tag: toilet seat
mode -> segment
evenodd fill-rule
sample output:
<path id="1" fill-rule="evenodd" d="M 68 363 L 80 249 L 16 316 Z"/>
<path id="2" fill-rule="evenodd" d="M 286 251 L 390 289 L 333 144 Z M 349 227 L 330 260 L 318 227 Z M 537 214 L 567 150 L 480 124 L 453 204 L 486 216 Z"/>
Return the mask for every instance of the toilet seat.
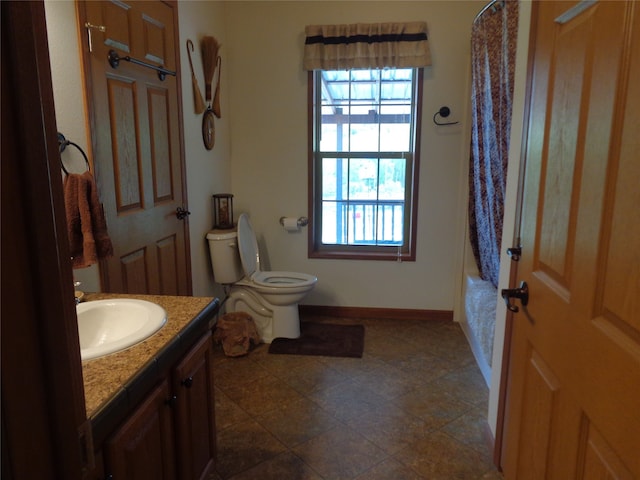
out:
<path id="1" fill-rule="evenodd" d="M 247 214 L 243 213 L 239 216 L 237 229 L 238 241 L 238 248 L 242 265 L 247 279 L 259 286 L 277 289 L 297 288 L 312 285 L 317 282 L 317 277 L 303 273 L 276 271 L 260 271 L 260 256 L 256 237 Z M 241 281 L 240 284 L 245 283 Z"/>
<path id="2" fill-rule="evenodd" d="M 250 278 L 257 284 L 267 286 L 284 288 L 293 286 L 297 287 L 310 285 L 316 283 L 317 279 L 316 277 L 305 273 L 269 271 L 267 272 L 257 272 Z"/>

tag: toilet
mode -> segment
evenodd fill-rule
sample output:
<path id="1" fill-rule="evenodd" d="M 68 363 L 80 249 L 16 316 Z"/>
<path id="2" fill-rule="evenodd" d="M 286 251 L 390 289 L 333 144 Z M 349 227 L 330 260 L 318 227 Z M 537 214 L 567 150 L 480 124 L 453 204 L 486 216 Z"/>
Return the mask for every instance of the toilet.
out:
<path id="1" fill-rule="evenodd" d="M 216 282 L 230 287 L 225 304 L 227 312 L 243 311 L 251 315 L 255 322 L 263 342 L 269 343 L 275 338 L 298 338 L 300 334 L 300 326 L 298 310 L 298 304 L 314 287 L 317 281 L 317 277 L 303 273 L 276 271 L 262 271 L 256 237 L 247 214 L 243 213 L 238 218 L 237 230 L 214 230 L 205 235 L 208 241 L 214 277 Z"/>

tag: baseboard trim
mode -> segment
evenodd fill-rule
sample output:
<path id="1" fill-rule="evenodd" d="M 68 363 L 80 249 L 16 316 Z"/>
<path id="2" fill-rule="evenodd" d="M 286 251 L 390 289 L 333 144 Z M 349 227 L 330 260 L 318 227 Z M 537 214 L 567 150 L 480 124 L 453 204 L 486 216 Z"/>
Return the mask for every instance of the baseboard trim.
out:
<path id="1" fill-rule="evenodd" d="M 374 318 L 398 320 L 414 320 L 437 321 L 453 321 L 453 311 L 447 310 L 432 310 L 398 309 L 362 307 L 326 306 L 316 305 L 299 305 L 299 310 L 301 314 L 314 315 L 320 315 L 351 318 Z"/>

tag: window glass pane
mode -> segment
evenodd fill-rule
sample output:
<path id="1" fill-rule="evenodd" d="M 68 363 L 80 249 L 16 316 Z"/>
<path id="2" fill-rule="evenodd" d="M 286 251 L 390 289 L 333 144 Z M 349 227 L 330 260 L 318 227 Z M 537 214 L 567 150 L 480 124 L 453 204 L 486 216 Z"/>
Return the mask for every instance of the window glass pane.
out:
<path id="1" fill-rule="evenodd" d="M 376 245 L 376 208 L 375 204 L 365 203 L 350 202 L 348 210 L 348 244 L 355 245 Z"/>
<path id="2" fill-rule="evenodd" d="M 396 68 L 387 68 L 380 70 L 381 80 L 406 81 L 411 81 L 412 79 L 414 70 L 411 68 Z"/>
<path id="3" fill-rule="evenodd" d="M 332 158 L 323 158 L 322 160 L 322 200 L 335 200 L 337 197 L 336 172 L 336 159 Z"/>
<path id="4" fill-rule="evenodd" d="M 410 103 L 412 96 L 412 83 L 413 69 L 386 69 L 381 72 L 381 98 L 383 102 L 388 101 L 392 101 L 396 103 Z"/>
<path id="5" fill-rule="evenodd" d="M 402 152 L 409 151 L 411 142 L 411 105 L 404 105 L 393 104 L 389 105 L 384 105 L 380 107 L 380 151 L 395 152 Z"/>
<path id="6" fill-rule="evenodd" d="M 337 229 L 339 225 L 337 214 L 336 202 L 332 202 L 322 201 L 322 244 L 338 244 L 337 235 Z"/>
<path id="7" fill-rule="evenodd" d="M 373 106 L 369 105 L 359 110 L 363 113 L 358 114 L 354 114 L 352 109 L 350 132 L 350 151 L 355 152 L 367 152 L 379 150 L 379 125 L 377 122 L 377 115 L 375 109 L 371 108 Z"/>
<path id="8" fill-rule="evenodd" d="M 343 104 L 345 99 L 348 101 L 349 95 L 349 71 L 321 71 L 322 84 L 321 95 L 323 105 L 328 104 L 328 105 Z M 326 87 L 331 84 L 330 88 Z"/>
<path id="9" fill-rule="evenodd" d="M 377 228 L 378 244 L 403 245 L 404 204 L 400 203 L 380 203 L 378 206 L 378 217 Z"/>
<path id="10" fill-rule="evenodd" d="M 393 200 L 404 201 L 405 197 L 406 173 L 406 159 L 381 159 L 379 170 L 379 187 L 378 198 L 381 200 Z"/>
<path id="11" fill-rule="evenodd" d="M 378 70 L 351 70 L 351 101 L 354 103 L 379 103 L 379 79 L 380 75 Z"/>
<path id="12" fill-rule="evenodd" d="M 322 200 L 337 200 L 347 198 L 348 186 L 348 180 L 349 164 L 348 159 L 322 158 L 322 168 L 323 172 L 322 179 Z"/>
<path id="13" fill-rule="evenodd" d="M 349 170 L 349 200 L 364 200 L 362 199 L 374 200 L 377 198 L 378 184 L 378 163 L 377 159 L 351 159 Z"/>
<path id="14" fill-rule="evenodd" d="M 349 151 L 349 108 L 322 106 L 322 112 L 320 138 L 320 151 Z"/>
<path id="15" fill-rule="evenodd" d="M 330 201 L 326 202 L 322 202 L 322 243 L 330 245 L 344 245 L 348 244 L 348 233 L 352 219 L 349 215 L 350 208 L 348 202 L 337 202 Z"/>

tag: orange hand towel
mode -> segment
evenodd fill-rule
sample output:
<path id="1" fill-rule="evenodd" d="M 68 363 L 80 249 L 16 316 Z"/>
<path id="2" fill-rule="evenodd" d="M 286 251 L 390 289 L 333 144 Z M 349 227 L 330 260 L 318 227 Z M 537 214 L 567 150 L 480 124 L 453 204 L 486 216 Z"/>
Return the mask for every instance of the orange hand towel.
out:
<path id="1" fill-rule="evenodd" d="M 73 268 L 85 267 L 95 263 L 100 259 L 113 255 L 113 247 L 109 237 L 102 207 L 99 201 L 95 181 L 91 173 L 88 171 L 82 174 L 70 174 L 65 178 L 64 185 L 65 209 L 70 250 Z"/>

